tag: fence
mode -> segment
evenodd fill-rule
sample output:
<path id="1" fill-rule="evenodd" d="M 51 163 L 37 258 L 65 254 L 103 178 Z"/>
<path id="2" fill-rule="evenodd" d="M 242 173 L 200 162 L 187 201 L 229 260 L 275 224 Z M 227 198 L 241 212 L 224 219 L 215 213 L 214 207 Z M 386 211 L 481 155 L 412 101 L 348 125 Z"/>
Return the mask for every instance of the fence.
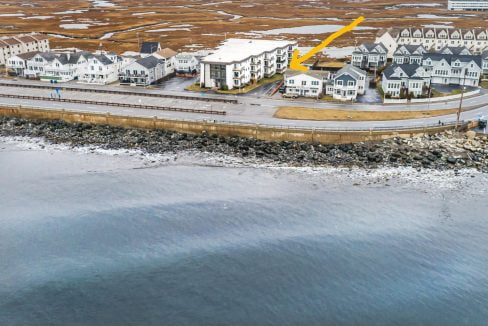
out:
<path id="1" fill-rule="evenodd" d="M 101 93 L 119 95 L 131 95 L 147 97 L 170 98 L 176 99 L 189 100 L 211 102 L 216 102 L 225 103 L 236 104 L 239 102 L 235 99 L 223 98 L 219 98 L 204 96 L 201 97 L 193 96 L 176 95 L 166 94 L 151 93 L 137 92 L 121 91 L 106 89 L 84 88 L 74 87 L 58 86 L 42 85 L 26 84 L 22 84 L 0 83 L 0 86 L 7 87 L 23 88 L 44 89 L 55 89 L 57 88 L 64 91 L 86 92 L 93 93 Z"/>
<path id="2" fill-rule="evenodd" d="M 193 109 L 182 108 L 163 106 L 159 106 L 143 105 L 122 103 L 118 103 L 98 101 L 79 100 L 75 99 L 53 98 L 36 96 L 4 94 L 0 94 L 0 97 L 22 99 L 37 100 L 58 102 L 62 102 L 84 104 L 99 105 L 130 108 L 155 110 L 180 112 L 195 113 L 215 115 L 226 115 L 226 111 L 213 110 Z"/>
<path id="3" fill-rule="evenodd" d="M 409 102 L 408 99 L 384 99 L 384 104 L 397 104 L 418 103 L 439 102 L 448 101 L 452 100 L 459 99 L 461 98 L 461 94 L 458 94 L 454 95 L 440 97 L 422 98 L 412 98 Z M 467 97 L 476 95 L 480 93 L 479 89 L 473 91 L 464 93 L 463 97 Z"/>
<path id="4" fill-rule="evenodd" d="M 106 116 L 121 117 L 125 119 L 136 118 L 179 122 L 198 123 L 206 123 L 214 125 L 225 124 L 223 125 L 234 127 L 259 128 L 277 129 L 284 131 L 324 132 L 380 132 L 384 131 L 388 132 L 403 131 L 418 130 L 427 131 L 428 129 L 441 128 L 448 129 L 456 127 L 456 120 L 449 121 L 445 122 L 441 125 L 437 123 L 402 126 L 360 127 L 307 127 L 280 125 L 249 123 L 238 122 L 226 120 L 188 119 L 174 119 L 165 117 L 163 118 L 142 116 L 140 115 L 116 115 L 108 113 L 101 113 L 85 110 L 70 110 L 27 105 L 0 104 L 0 109 L 7 108 L 20 110 L 24 109 L 46 111 L 61 112 L 67 114 L 71 112 L 74 114 L 101 115 Z M 466 121 L 460 120 L 460 126 L 464 128 L 474 126 L 471 120 Z"/>
<path id="5" fill-rule="evenodd" d="M 118 115 L 107 113 L 99 113 L 87 111 L 75 111 L 46 108 L 5 105 L 0 107 L 0 116 L 20 117 L 30 119 L 61 120 L 72 123 L 77 122 L 131 128 L 160 129 L 192 134 L 200 134 L 204 132 L 231 137 L 243 137 L 277 142 L 286 141 L 291 141 L 330 144 L 350 143 L 368 141 L 379 141 L 394 137 L 411 137 L 440 132 L 454 128 L 456 124 L 454 120 L 443 125 L 435 124 L 430 125 L 363 128 L 330 128 L 326 127 L 314 128 L 294 126 L 249 124 L 234 122 L 202 119 L 198 120 L 182 119 L 174 119 L 126 115 Z M 461 128 L 475 127 L 475 123 L 471 121 L 466 122 L 462 121 Z"/>

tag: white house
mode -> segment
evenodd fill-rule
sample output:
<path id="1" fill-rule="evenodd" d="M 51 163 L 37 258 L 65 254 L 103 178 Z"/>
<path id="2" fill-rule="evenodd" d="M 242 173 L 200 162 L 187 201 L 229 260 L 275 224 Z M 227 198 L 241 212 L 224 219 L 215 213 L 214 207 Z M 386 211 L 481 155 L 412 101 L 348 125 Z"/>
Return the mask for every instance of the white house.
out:
<path id="1" fill-rule="evenodd" d="M 36 78 L 45 81 L 65 82 L 78 78 L 80 67 L 84 65 L 91 54 L 87 52 L 63 53 L 39 52 L 31 58 L 26 61 L 27 68 L 24 71 L 24 76 L 28 78 Z"/>
<path id="2" fill-rule="evenodd" d="M 392 64 L 384 70 L 382 78 L 382 87 L 384 94 L 393 97 L 399 97 L 403 95 L 406 97 L 409 93 L 414 97 L 418 97 L 423 95 L 425 90 L 430 84 L 430 76 L 420 64 Z"/>
<path id="3" fill-rule="evenodd" d="M 375 42 L 382 42 L 388 50 L 388 57 L 392 58 L 395 51 L 399 45 L 422 45 L 427 51 L 438 51 L 445 47 L 466 47 L 472 54 L 479 54 L 488 48 L 488 29 L 484 28 L 472 29 L 444 28 L 390 28 L 379 32 Z"/>
<path id="4" fill-rule="evenodd" d="M 12 73 L 17 76 L 21 77 L 25 77 L 25 70 L 27 69 L 28 65 L 28 61 L 32 59 L 35 55 L 39 53 L 40 52 L 35 51 L 31 52 L 20 54 L 15 55 L 10 57 L 7 61 L 6 66 L 10 73 Z"/>
<path id="5" fill-rule="evenodd" d="M 422 62 L 423 54 L 428 51 L 421 45 L 400 45 L 394 53 L 393 58 L 393 62 L 399 64 L 421 64 Z"/>
<path id="6" fill-rule="evenodd" d="M 25 53 L 38 51 L 40 52 L 49 51 L 49 38 L 43 35 L 39 34 L 25 34 L 27 35 L 22 35 L 6 37 L 0 37 L 0 65 L 6 64 L 9 58 L 13 56 Z"/>
<path id="7" fill-rule="evenodd" d="M 450 84 L 457 85 L 478 86 L 482 71 L 482 62 L 480 54 L 476 56 L 466 55 L 454 55 L 434 53 L 425 53 L 422 64 L 425 69 L 432 77 L 432 83 L 437 84 Z"/>
<path id="8" fill-rule="evenodd" d="M 175 56 L 177 53 L 173 50 L 169 48 L 165 48 L 157 52 L 153 53 L 153 56 L 163 61 L 164 62 L 163 67 L 163 78 L 166 78 L 175 74 Z"/>
<path id="9" fill-rule="evenodd" d="M 111 58 L 104 54 L 96 54 L 87 56 L 87 60 L 85 64 L 81 64 L 78 73 L 78 79 L 80 83 L 95 84 L 99 84 L 103 85 L 113 83 L 117 81 L 119 77 L 119 70 L 121 58 L 120 60 L 118 56 L 111 56 Z"/>
<path id="10" fill-rule="evenodd" d="M 180 53 L 176 54 L 174 59 L 175 65 L 175 69 L 176 73 L 183 74 L 195 74 L 199 72 L 200 68 L 200 62 L 196 56 L 194 54 L 190 53 Z"/>
<path id="11" fill-rule="evenodd" d="M 296 70 L 292 70 L 288 69 L 285 73 L 284 78 L 286 92 L 284 93 L 288 96 L 295 96 L 312 97 L 319 98 L 325 94 L 325 85 L 330 76 L 330 73 L 326 71 L 309 70 L 305 72 L 300 71 Z"/>
<path id="12" fill-rule="evenodd" d="M 367 73 L 359 68 L 352 65 L 347 65 L 337 72 L 337 73 L 331 80 L 326 87 L 326 94 L 332 95 L 334 99 L 345 101 L 348 100 L 356 100 L 357 96 L 365 94 L 366 85 Z"/>
<path id="13" fill-rule="evenodd" d="M 137 60 L 123 68 L 119 75 L 120 84 L 124 85 L 145 86 L 156 83 L 164 78 L 163 76 L 165 61 L 156 57 L 151 55 Z"/>
<path id="14" fill-rule="evenodd" d="M 368 69 L 381 68 L 386 64 L 387 60 L 388 49 L 381 43 L 365 43 L 357 47 L 356 47 L 352 54 L 352 65 L 356 67 L 364 69 Z"/>
<path id="15" fill-rule="evenodd" d="M 240 88 L 250 83 L 256 82 L 266 77 L 270 77 L 277 73 L 284 73 L 287 68 L 293 51 L 296 47 L 296 42 L 289 41 L 256 40 L 254 39 L 228 39 L 211 54 L 202 59 L 200 73 L 200 83 L 201 87 L 227 89 Z"/>

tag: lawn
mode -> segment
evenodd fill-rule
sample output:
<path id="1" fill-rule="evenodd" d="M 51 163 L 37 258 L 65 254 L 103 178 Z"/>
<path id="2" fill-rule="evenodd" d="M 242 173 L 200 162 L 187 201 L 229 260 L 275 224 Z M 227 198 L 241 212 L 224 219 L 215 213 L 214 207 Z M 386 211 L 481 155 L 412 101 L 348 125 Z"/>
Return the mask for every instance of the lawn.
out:
<path id="1" fill-rule="evenodd" d="M 480 84 L 481 87 L 483 88 L 488 89 L 488 81 L 482 81 Z"/>
<path id="2" fill-rule="evenodd" d="M 301 120 L 330 121 L 381 121 L 396 120 L 415 119 L 419 118 L 441 116 L 456 113 L 458 109 L 447 109 L 423 111 L 358 111 L 348 110 L 326 109 L 320 109 L 301 107 L 281 107 L 275 112 L 274 117 L 282 119 Z"/>
<path id="3" fill-rule="evenodd" d="M 455 89 L 448 93 L 437 91 L 439 90 L 433 89 L 431 91 L 431 96 L 434 97 L 442 97 L 454 95 L 461 94 L 462 90 L 460 89 Z"/>

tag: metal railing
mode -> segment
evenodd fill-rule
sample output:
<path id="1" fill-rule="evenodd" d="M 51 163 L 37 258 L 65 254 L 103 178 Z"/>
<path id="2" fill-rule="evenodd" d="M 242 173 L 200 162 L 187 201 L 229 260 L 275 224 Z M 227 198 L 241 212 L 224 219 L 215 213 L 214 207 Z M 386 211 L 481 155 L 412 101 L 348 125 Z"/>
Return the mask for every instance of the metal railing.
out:
<path id="1" fill-rule="evenodd" d="M 196 109 L 180 108 L 176 107 L 160 106 L 144 105 L 123 103 L 107 102 L 99 101 L 79 100 L 75 99 L 53 98 L 37 96 L 22 95 L 4 94 L 0 94 L 0 97 L 21 99 L 36 100 L 48 101 L 55 102 L 61 102 L 82 104 L 99 105 L 119 107 L 130 108 L 153 110 L 168 111 L 205 114 L 216 115 L 226 115 L 226 111 L 214 110 Z"/>
<path id="2" fill-rule="evenodd" d="M 176 95 L 165 94 L 149 93 L 137 92 L 121 91 L 105 89 L 84 88 L 74 87 L 58 86 L 42 85 L 26 84 L 22 84 L 0 83 L 0 87 L 14 87 L 21 88 L 44 89 L 55 89 L 57 88 L 64 91 L 72 91 L 79 92 L 98 93 L 120 95 L 131 95 L 149 97 L 165 98 L 169 98 L 187 100 L 203 101 L 208 102 L 217 102 L 234 104 L 238 104 L 238 101 L 235 99 L 221 98 L 203 97 Z"/>
<path id="3" fill-rule="evenodd" d="M 151 118 L 177 122 L 181 121 L 182 122 L 216 124 L 231 126 L 251 128 L 260 129 L 258 128 L 280 130 L 285 131 L 308 132 L 365 132 L 371 132 L 369 133 L 385 131 L 387 132 L 406 131 L 416 131 L 421 130 L 428 131 L 428 129 L 437 128 L 456 128 L 456 122 L 455 120 L 441 124 L 440 126 L 438 123 L 431 124 L 404 126 L 378 127 L 307 127 L 280 125 L 235 122 L 223 120 L 205 119 L 192 119 L 149 116 L 133 115 L 128 115 L 108 113 L 108 114 L 124 118 L 142 118 L 146 119 Z M 44 110 L 55 111 L 61 110 L 65 112 L 96 114 L 103 114 L 103 113 L 85 110 L 71 110 L 48 107 L 43 107 L 28 105 L 22 105 L 0 104 L 0 107 L 40 109 Z M 462 120 L 459 124 L 461 128 L 468 126 L 471 120 L 466 121 Z"/>

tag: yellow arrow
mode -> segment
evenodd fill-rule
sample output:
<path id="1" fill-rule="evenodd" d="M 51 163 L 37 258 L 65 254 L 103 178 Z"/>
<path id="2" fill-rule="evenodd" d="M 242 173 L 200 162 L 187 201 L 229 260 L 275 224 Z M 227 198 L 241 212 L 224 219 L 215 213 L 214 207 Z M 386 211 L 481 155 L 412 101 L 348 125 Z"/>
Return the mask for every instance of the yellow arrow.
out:
<path id="1" fill-rule="evenodd" d="M 308 68 L 301 63 L 309 59 L 328 45 L 334 40 L 344 34 L 352 30 L 360 24 L 365 18 L 361 16 L 350 24 L 344 27 L 332 34 L 325 40 L 317 46 L 312 49 L 303 56 L 299 57 L 299 49 L 294 50 L 291 61 L 290 66 L 291 69 L 307 72 Z"/>

